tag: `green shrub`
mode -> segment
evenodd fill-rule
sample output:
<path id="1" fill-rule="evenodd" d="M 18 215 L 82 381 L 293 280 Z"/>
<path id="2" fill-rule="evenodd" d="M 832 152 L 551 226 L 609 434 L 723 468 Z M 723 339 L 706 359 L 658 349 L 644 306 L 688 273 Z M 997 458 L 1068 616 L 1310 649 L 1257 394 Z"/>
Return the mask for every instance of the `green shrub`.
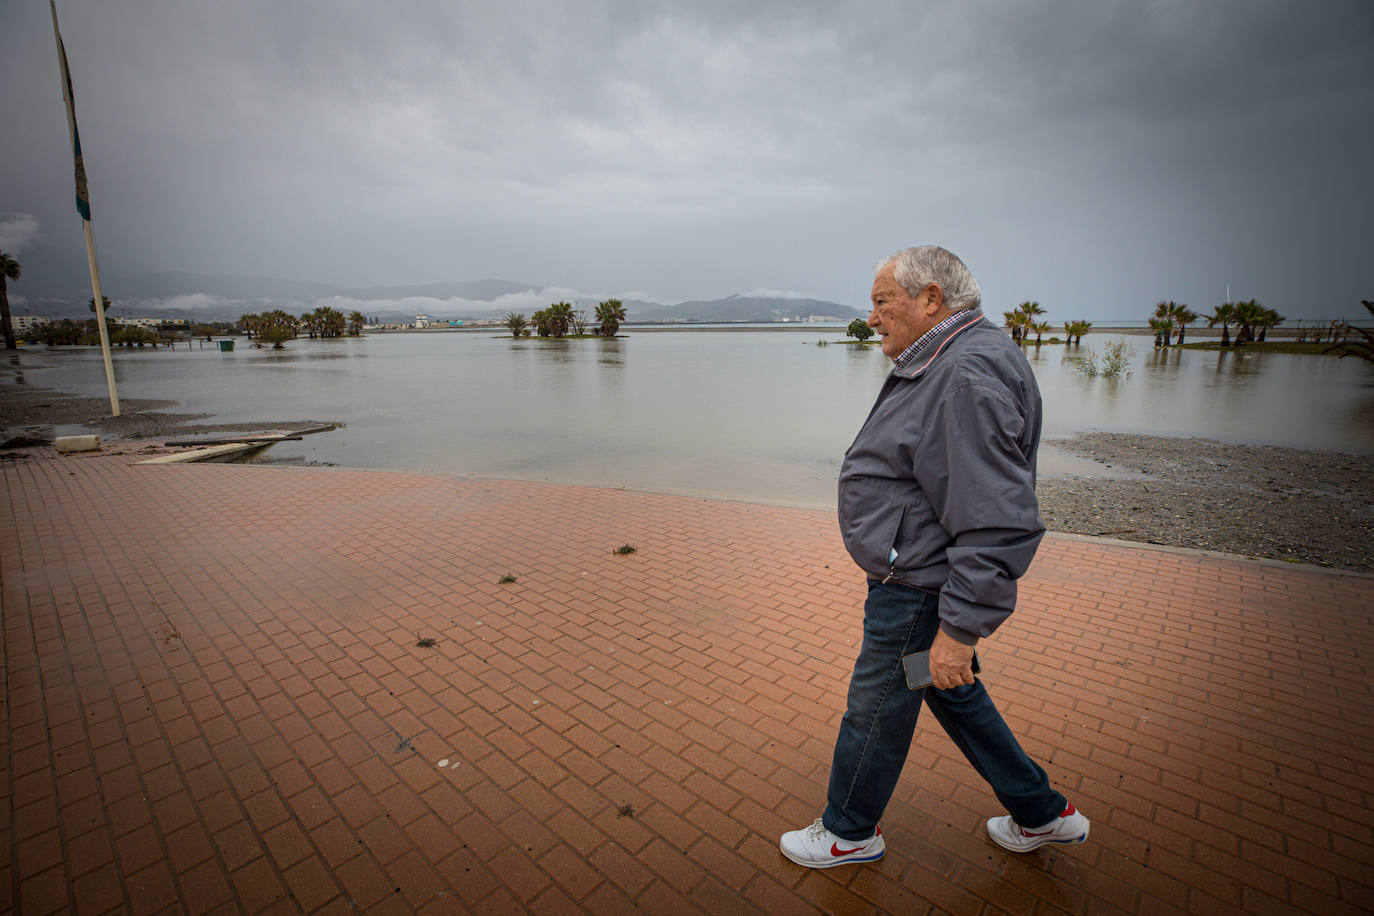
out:
<path id="1" fill-rule="evenodd" d="M 857 318 L 850 322 L 846 331 L 846 336 L 853 337 L 862 342 L 867 340 L 873 336 L 873 330 L 867 323 L 865 319 Z"/>

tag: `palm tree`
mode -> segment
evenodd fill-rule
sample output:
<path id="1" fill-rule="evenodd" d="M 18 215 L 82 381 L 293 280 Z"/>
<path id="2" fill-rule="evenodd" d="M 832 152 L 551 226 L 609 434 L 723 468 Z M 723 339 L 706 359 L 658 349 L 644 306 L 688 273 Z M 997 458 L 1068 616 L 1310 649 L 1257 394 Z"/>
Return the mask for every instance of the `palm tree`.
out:
<path id="1" fill-rule="evenodd" d="M 1023 316 L 1016 310 L 1004 311 L 1005 326 L 1014 340 L 1019 342 Z"/>
<path id="2" fill-rule="evenodd" d="M 606 337 L 615 337 L 619 329 L 620 323 L 626 319 L 627 312 L 620 299 L 608 299 L 598 304 L 596 311 L 596 317 L 599 323 L 597 334 Z"/>
<path id="3" fill-rule="evenodd" d="M 1044 314 L 1045 310 L 1036 301 L 1023 301 L 1011 315 L 1009 323 L 1013 331 L 1013 339 L 1023 343 L 1030 332 L 1034 329 L 1035 319 Z"/>
<path id="4" fill-rule="evenodd" d="M 346 319 L 342 312 L 332 307 L 323 306 L 314 310 L 311 314 L 314 318 L 316 326 L 316 330 L 320 337 L 338 337 L 343 335 L 346 327 Z"/>
<path id="5" fill-rule="evenodd" d="M 1169 320 L 1152 316 L 1149 320 L 1149 326 L 1154 334 L 1154 347 L 1168 346 L 1168 339 L 1172 329 L 1172 324 Z"/>
<path id="6" fill-rule="evenodd" d="M 1035 332 L 1036 336 L 1035 343 L 1037 347 L 1041 345 L 1042 341 L 1041 339 L 1043 334 L 1051 331 L 1051 324 L 1047 321 L 1030 323 L 1029 329 Z"/>
<path id="7" fill-rule="evenodd" d="M 1158 302 L 1154 314 L 1154 320 L 1151 320 L 1150 326 L 1162 340 L 1164 346 L 1170 346 L 1172 342 L 1173 320 L 1173 313 L 1178 308 L 1178 304 L 1171 300 Z"/>
<path id="8" fill-rule="evenodd" d="M 528 326 L 528 322 L 525 316 L 521 313 L 510 312 L 506 316 L 502 323 L 504 327 L 511 331 L 513 338 L 520 338 L 525 332 Z"/>
<path id="9" fill-rule="evenodd" d="M 1092 329 L 1092 323 L 1082 320 L 1073 322 L 1073 336 L 1075 345 L 1081 344 L 1081 337 Z"/>
<path id="10" fill-rule="evenodd" d="M 1278 313 L 1274 309 L 1266 308 L 1262 308 L 1260 317 L 1255 323 L 1259 330 L 1258 342 L 1264 342 L 1266 337 L 1267 330 L 1284 322 L 1286 318 Z"/>
<path id="11" fill-rule="evenodd" d="M 1264 308 L 1255 299 L 1235 303 L 1234 320 L 1238 327 L 1235 343 L 1238 346 L 1254 340 L 1254 327 L 1263 317 Z"/>
<path id="12" fill-rule="evenodd" d="M 561 301 L 552 304 L 545 310 L 548 320 L 550 334 L 556 338 L 564 337 L 571 326 L 573 318 L 573 305 L 565 301 Z"/>
<path id="13" fill-rule="evenodd" d="M 256 345 L 260 346 L 265 343 L 271 343 L 274 349 L 284 349 L 284 341 L 295 338 L 299 319 L 282 310 L 278 309 L 253 317 L 257 319 L 256 335 L 257 341 Z"/>
<path id="14" fill-rule="evenodd" d="M 365 315 L 358 310 L 354 310 L 349 315 L 347 319 L 348 336 L 361 336 L 363 326 L 367 323 Z"/>
<path id="15" fill-rule="evenodd" d="M 22 271 L 21 266 L 9 253 L 0 250 L 0 328 L 2 328 L 5 348 L 12 350 L 17 348 L 8 298 L 7 281 L 20 279 Z"/>
<path id="16" fill-rule="evenodd" d="M 1235 322 L 1235 307 L 1233 303 L 1227 302 L 1215 307 L 1212 315 L 1205 318 L 1209 329 L 1219 324 L 1223 327 L 1223 334 L 1221 342 L 1221 347 L 1227 347 L 1231 345 L 1229 334 L 1229 326 Z"/>
<path id="17" fill-rule="evenodd" d="M 1170 317 L 1173 323 L 1178 329 L 1178 345 L 1182 346 L 1184 343 L 1186 327 L 1190 324 L 1196 322 L 1201 317 L 1185 304 L 1171 304 Z"/>

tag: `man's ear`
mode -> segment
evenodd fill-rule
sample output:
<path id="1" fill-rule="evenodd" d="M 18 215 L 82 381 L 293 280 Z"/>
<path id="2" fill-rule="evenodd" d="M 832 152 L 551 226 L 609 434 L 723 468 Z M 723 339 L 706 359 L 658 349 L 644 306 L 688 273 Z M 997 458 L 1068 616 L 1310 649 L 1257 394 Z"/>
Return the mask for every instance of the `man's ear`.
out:
<path id="1" fill-rule="evenodd" d="M 925 289 L 928 295 L 928 301 L 933 313 L 940 311 L 945 305 L 943 291 L 938 283 L 929 283 Z"/>

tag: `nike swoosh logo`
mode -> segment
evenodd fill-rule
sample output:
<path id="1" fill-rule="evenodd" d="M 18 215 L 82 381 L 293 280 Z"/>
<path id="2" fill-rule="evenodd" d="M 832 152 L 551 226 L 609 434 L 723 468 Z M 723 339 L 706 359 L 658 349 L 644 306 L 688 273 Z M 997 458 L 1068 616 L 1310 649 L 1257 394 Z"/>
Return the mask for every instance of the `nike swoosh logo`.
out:
<path id="1" fill-rule="evenodd" d="M 839 848 L 837 844 L 832 844 L 831 854 L 837 857 L 852 854 L 864 850 L 867 846 L 856 847 L 852 849 L 842 850 Z"/>

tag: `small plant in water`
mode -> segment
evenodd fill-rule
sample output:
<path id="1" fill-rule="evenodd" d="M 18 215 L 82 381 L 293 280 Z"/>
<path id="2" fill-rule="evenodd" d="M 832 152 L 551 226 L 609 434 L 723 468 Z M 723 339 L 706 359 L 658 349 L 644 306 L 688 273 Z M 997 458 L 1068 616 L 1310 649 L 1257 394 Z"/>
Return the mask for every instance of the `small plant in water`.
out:
<path id="1" fill-rule="evenodd" d="M 831 344 L 826 340 L 822 339 L 816 341 L 816 347 L 827 347 Z"/>
<path id="2" fill-rule="evenodd" d="M 516 576 L 509 574 L 504 574 L 499 580 L 499 584 L 508 584 L 517 582 Z"/>
<path id="3" fill-rule="evenodd" d="M 614 553 L 620 555 L 628 555 L 636 552 L 636 548 L 629 544 L 625 544 L 615 549 Z"/>
<path id="4" fill-rule="evenodd" d="M 1129 365 L 1136 355 L 1136 350 L 1123 340 L 1114 340 L 1106 344 L 1104 354 L 1100 357 L 1091 346 L 1087 348 L 1086 356 L 1077 368 L 1080 372 L 1090 377 L 1102 376 L 1109 378 L 1126 377 L 1130 375 Z"/>

